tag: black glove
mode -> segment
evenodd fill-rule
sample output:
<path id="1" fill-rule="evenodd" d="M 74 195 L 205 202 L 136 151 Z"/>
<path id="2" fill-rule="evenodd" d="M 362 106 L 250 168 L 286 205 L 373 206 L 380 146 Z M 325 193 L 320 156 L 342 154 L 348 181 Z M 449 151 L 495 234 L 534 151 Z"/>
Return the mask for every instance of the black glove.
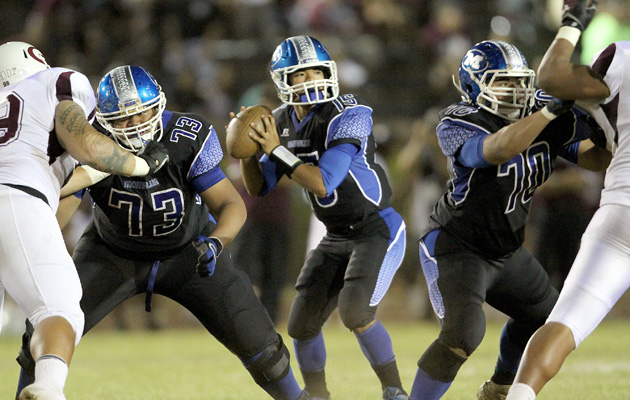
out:
<path id="1" fill-rule="evenodd" d="M 165 146 L 161 143 L 156 140 L 151 140 L 145 147 L 138 155 L 138 156 L 146 161 L 149 167 L 149 174 L 152 174 L 158 171 L 169 161 L 169 157 L 168 152 Z"/>
<path id="2" fill-rule="evenodd" d="M 192 243 L 199 255 L 198 262 L 196 266 L 197 272 L 201 277 L 206 277 L 211 276 L 214 274 L 217 258 L 221 252 L 223 247 L 221 242 L 218 238 L 199 235 Z"/>
<path id="3" fill-rule="evenodd" d="M 590 0 L 590 3 L 587 7 L 587 0 L 564 0 L 562 12 L 562 26 L 567 26 L 576 28 L 583 32 L 587 27 L 594 15 L 599 0 Z"/>
<path id="4" fill-rule="evenodd" d="M 554 97 L 547 103 L 546 107 L 547 111 L 556 116 L 558 116 L 571 109 L 576 101 L 572 100 L 562 100 Z"/>

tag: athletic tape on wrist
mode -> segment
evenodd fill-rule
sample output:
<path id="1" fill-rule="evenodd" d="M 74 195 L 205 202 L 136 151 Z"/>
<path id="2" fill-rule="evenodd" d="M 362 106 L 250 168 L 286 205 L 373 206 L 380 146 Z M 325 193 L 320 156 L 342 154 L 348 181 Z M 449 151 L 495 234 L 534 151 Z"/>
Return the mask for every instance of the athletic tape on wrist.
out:
<path id="1" fill-rule="evenodd" d="M 292 176 L 291 175 L 299 165 L 303 164 L 303 162 L 282 145 L 275 147 L 270 154 L 273 160 L 281 163 L 289 169 L 288 177 Z"/>
<path id="2" fill-rule="evenodd" d="M 135 165 L 134 170 L 131 175 L 132 176 L 144 176 L 148 174 L 150 170 L 148 163 L 142 158 L 135 156 L 134 156 L 136 164 Z"/>
<path id="3" fill-rule="evenodd" d="M 546 118 L 551 121 L 558 117 L 559 116 L 555 114 L 550 111 L 549 111 L 547 107 L 543 107 L 541 110 L 541 112 L 545 118 Z"/>
<path id="4" fill-rule="evenodd" d="M 209 239 L 212 239 L 216 241 L 216 247 L 217 245 L 216 251 L 216 255 L 214 256 L 218 258 L 218 257 L 221 253 L 223 249 L 223 245 L 220 239 L 216 237 L 209 237 Z"/>
<path id="5" fill-rule="evenodd" d="M 82 167 L 86 173 L 87 173 L 90 179 L 91 185 L 95 184 L 99 182 L 111 174 L 104 172 L 95 169 L 87 165 L 82 166 Z"/>
<path id="6" fill-rule="evenodd" d="M 559 28 L 559 29 L 557 34 L 555 38 L 558 39 L 564 39 L 569 41 L 575 47 L 580 37 L 582 32 L 578 28 L 567 26 L 563 26 Z"/>

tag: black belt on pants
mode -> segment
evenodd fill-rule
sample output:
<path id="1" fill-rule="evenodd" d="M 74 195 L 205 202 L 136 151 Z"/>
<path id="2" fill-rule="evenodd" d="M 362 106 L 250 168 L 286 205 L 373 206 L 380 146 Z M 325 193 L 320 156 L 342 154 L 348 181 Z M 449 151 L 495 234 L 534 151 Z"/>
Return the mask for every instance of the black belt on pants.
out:
<path id="1" fill-rule="evenodd" d="M 45 202 L 48 206 L 49 205 L 48 201 L 45 195 L 43 194 L 37 190 L 30 187 L 21 185 L 5 183 L 0 183 L 0 185 L 2 185 L 14 188 L 24 192 L 30 195 L 38 198 Z"/>

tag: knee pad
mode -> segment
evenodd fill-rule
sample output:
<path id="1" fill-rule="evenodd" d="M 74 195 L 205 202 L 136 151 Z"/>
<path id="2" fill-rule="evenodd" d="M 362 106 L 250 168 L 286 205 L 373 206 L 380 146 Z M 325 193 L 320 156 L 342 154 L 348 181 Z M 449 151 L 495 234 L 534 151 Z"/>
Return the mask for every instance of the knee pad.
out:
<path id="1" fill-rule="evenodd" d="M 295 297 L 295 298 L 291 307 L 291 311 L 289 315 L 288 326 L 287 330 L 290 337 L 302 341 L 312 338 L 318 334 L 321 330 L 323 323 L 321 315 L 309 312 L 308 301 L 299 295 Z"/>
<path id="2" fill-rule="evenodd" d="M 16 360 L 18 363 L 29 375 L 34 376 L 35 370 L 35 361 L 32 356 L 30 350 L 30 340 L 33 333 L 34 329 L 31 323 L 26 319 L 26 331 L 22 337 L 22 346 Z"/>
<path id="3" fill-rule="evenodd" d="M 438 339 L 431 344 L 418 362 L 418 367 L 420 368 L 433 378 L 442 382 L 452 382 L 461 367 L 467 358 L 462 357 L 456 354 L 452 351 Z"/>
<path id="4" fill-rule="evenodd" d="M 277 382 L 284 378 L 290 371 L 290 354 L 287 348 L 284 344 L 280 335 L 278 335 L 279 341 L 268 346 L 259 356 L 255 361 L 247 365 L 246 368 L 258 385 L 263 385 L 272 382 Z"/>
<path id="5" fill-rule="evenodd" d="M 364 327 L 374 319 L 376 311 L 376 306 L 368 306 L 369 298 L 364 301 L 359 298 L 359 296 L 345 296 L 346 293 L 340 296 L 338 307 L 339 315 L 345 327 L 351 330 L 353 330 Z"/>

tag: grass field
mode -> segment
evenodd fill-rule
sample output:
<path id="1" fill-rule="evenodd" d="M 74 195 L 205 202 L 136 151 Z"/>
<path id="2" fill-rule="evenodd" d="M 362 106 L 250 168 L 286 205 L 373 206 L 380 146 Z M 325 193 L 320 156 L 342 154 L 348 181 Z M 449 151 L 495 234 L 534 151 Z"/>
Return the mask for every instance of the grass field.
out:
<path id="1" fill-rule="evenodd" d="M 201 329 L 153 331 L 95 331 L 86 336 L 77 349 L 66 387 L 66 395 L 69 400 L 218 400 L 267 399 L 266 394 L 256 386 L 238 360 Z M 589 399 L 630 399 L 630 343 L 627 338 L 630 322 L 609 321 L 603 324 L 568 360 L 560 374 L 543 390 L 538 399 L 572 400 Z M 380 398 L 380 388 L 353 335 L 335 323 L 326 325 L 324 332 L 328 353 L 327 380 L 334 399 L 375 400 Z M 496 356 L 501 323 L 491 323 L 481 346 L 463 367 L 444 399 L 475 399 L 478 386 L 492 374 Z M 434 339 L 438 331 L 438 326 L 430 322 L 412 323 L 386 323 L 394 343 L 394 348 L 405 387 L 410 388 L 416 369 L 416 361 L 424 350 Z M 18 370 L 17 365 L 13 360 L 19 345 L 19 338 L 0 336 L 0 399 L 13 400 Z M 280 326 L 280 331 L 286 339 L 286 328 Z M 298 382 L 302 382 L 296 368 Z"/>

